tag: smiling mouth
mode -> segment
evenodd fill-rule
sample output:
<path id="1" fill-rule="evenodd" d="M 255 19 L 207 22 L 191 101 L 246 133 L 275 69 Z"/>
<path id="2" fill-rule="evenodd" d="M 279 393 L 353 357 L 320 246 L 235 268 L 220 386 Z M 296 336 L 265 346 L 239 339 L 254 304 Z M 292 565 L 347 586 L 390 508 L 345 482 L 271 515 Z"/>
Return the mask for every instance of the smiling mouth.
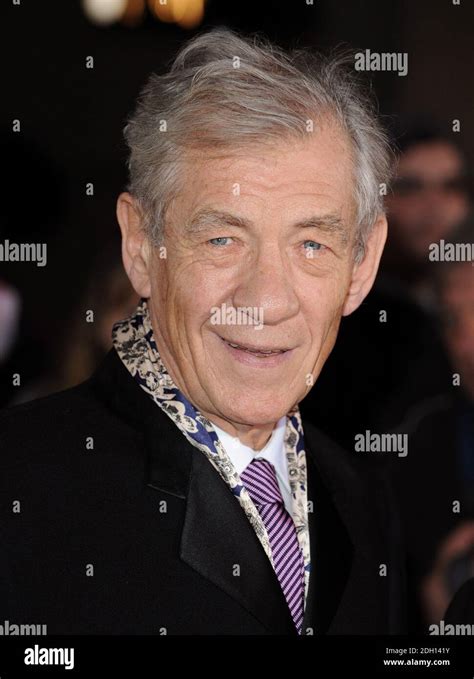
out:
<path id="1" fill-rule="evenodd" d="M 273 356 L 282 354 L 287 352 L 289 349 L 282 349 L 260 348 L 246 346 L 231 342 L 221 337 L 224 342 L 231 347 L 245 352 L 256 356 L 265 357 Z"/>

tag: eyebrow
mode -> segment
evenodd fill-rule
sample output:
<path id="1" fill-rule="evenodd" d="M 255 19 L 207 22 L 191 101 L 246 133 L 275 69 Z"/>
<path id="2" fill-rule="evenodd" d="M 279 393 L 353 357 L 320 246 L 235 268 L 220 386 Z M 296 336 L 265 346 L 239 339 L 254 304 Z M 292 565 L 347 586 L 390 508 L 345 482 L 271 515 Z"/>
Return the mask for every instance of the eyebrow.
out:
<path id="1" fill-rule="evenodd" d="M 296 223 L 293 228 L 316 228 L 326 233 L 334 234 L 340 237 L 343 244 L 347 244 L 348 240 L 348 231 L 344 222 L 338 215 L 330 213 L 326 214 L 313 216 Z"/>
<path id="2" fill-rule="evenodd" d="M 233 226 L 238 228 L 247 229 L 250 227 L 251 223 L 245 219 L 227 212 L 208 208 L 204 208 L 191 218 L 191 219 L 186 226 L 186 231 L 191 234 L 197 234 L 211 227 L 221 225 Z"/>
<path id="3" fill-rule="evenodd" d="M 214 226 L 231 226 L 243 229 L 249 229 L 252 223 L 248 220 L 244 218 L 225 211 L 217 210 L 210 208 L 204 208 L 194 215 L 185 227 L 188 234 L 198 234 Z M 340 237 L 343 244 L 348 243 L 348 236 L 347 229 L 344 222 L 337 214 L 331 213 L 315 215 L 295 223 L 292 228 L 316 228 L 322 231 L 330 234 L 334 234 Z"/>

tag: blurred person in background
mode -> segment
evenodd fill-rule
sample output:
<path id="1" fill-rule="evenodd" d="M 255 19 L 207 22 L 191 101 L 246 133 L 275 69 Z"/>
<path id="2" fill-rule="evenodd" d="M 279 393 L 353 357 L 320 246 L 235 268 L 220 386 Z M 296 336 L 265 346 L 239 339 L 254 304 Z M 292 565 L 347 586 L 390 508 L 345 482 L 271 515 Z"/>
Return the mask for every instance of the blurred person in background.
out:
<path id="1" fill-rule="evenodd" d="M 394 461 L 394 479 L 399 498 L 407 540 L 410 582 L 414 597 L 413 625 L 426 632 L 426 623 L 440 621 L 454 593 L 474 572 L 474 268 L 472 260 L 431 263 L 441 334 L 451 367 L 438 391 L 402 410 L 407 401 L 405 394 L 401 393 L 391 411 L 404 413 L 395 431 L 409 434 L 409 451 L 406 459 Z M 470 217 L 449 240 L 454 244 L 468 244 L 474 251 L 474 221 Z M 429 380 L 430 365 L 420 363 L 407 387 Z"/>
<path id="2" fill-rule="evenodd" d="M 99 256 L 87 286 L 84 297 L 72 326 L 69 330 L 68 337 L 74 340 L 67 342 L 62 361 L 62 374 L 58 377 L 62 382 L 62 388 L 69 388 L 87 379 L 95 370 L 112 346 L 111 335 L 113 325 L 118 321 L 128 317 L 139 301 L 139 297 L 134 290 L 124 270 L 120 257 L 107 251 Z M 86 317 L 89 311 L 93 311 L 93 322 L 88 322 Z"/>
<path id="3" fill-rule="evenodd" d="M 387 199 L 390 228 L 390 236 L 382 261 L 378 284 L 391 287 L 407 295 L 424 310 L 431 311 L 435 304 L 432 269 L 429 257 L 429 246 L 442 240 L 448 241 L 458 226 L 468 215 L 470 204 L 468 188 L 468 172 L 464 156 L 452 139 L 443 136 L 433 129 L 415 129 L 400 137 L 399 143 L 400 153 L 396 177 Z"/>
<path id="4" fill-rule="evenodd" d="M 85 380 L 92 374 L 111 347 L 111 333 L 114 323 L 128 316 L 138 303 L 138 297 L 132 287 L 124 271 L 120 258 L 114 249 L 105 246 L 97 258 L 89 277 L 83 297 L 70 322 L 66 324 L 63 337 L 59 344 L 58 359 L 50 372 L 14 394 L 11 405 L 23 403 L 73 386 Z"/>
<path id="5" fill-rule="evenodd" d="M 62 304 L 61 319 L 58 320 L 57 308 L 68 285 L 48 288 L 50 266 L 38 268 L 32 261 L 11 261 L 6 257 L 0 263 L 0 409 L 18 399 L 20 391 L 36 384 L 50 369 L 50 363 L 57 363 L 57 349 L 58 327 L 64 325 L 65 313 L 70 314 L 69 299 L 67 305 Z M 63 170 L 48 150 L 32 136 L 32 130 L 12 135 L 11 130 L 0 124 L 0 142 L 3 166 L 9 169 L 3 176 L 3 191 L 8 200 L 3 200 L 0 210 L 0 243 L 41 243 L 48 251 L 48 256 L 57 242 L 60 229 L 67 221 L 66 199 L 67 193 L 67 184 Z M 41 219 L 38 219 L 37 207 L 42 204 Z M 44 195 L 54 196 L 54 200 L 44 201 Z"/>

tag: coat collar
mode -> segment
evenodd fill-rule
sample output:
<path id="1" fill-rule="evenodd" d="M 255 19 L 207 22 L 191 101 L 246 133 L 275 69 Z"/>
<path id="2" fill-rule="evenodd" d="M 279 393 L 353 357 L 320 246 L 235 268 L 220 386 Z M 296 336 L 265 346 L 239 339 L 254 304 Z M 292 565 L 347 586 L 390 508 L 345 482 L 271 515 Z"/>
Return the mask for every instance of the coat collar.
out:
<path id="1" fill-rule="evenodd" d="M 173 495 L 186 501 L 185 516 L 180 543 L 180 559 L 236 600 L 272 634 L 296 634 L 289 610 L 274 571 L 244 512 L 220 476 L 201 452 L 190 444 L 171 420 L 146 395 L 124 367 L 113 349 L 92 379 L 103 398 L 127 421 L 136 429 L 146 455 L 146 484 L 151 488 Z M 349 574 L 352 557 L 352 547 L 348 532 L 338 512 L 337 494 L 329 481 L 328 460 L 321 449 L 323 443 L 315 428 L 305 428 L 305 440 L 307 452 L 308 500 L 314 503 L 309 519 L 312 567 L 303 628 L 316 634 L 327 632 L 337 609 Z"/>

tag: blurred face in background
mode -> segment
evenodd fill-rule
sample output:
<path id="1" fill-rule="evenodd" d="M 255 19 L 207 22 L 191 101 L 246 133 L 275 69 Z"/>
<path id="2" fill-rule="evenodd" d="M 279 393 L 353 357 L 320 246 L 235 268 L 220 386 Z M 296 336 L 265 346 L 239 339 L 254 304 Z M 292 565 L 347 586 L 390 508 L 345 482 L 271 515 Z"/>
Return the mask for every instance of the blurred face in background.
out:
<path id="1" fill-rule="evenodd" d="M 465 170 L 463 160 L 455 147 L 444 141 L 431 141 L 417 144 L 409 148 L 400 158 L 393 190 L 387 201 L 390 225 L 395 239 L 400 247 L 407 255 L 416 260 L 426 260 L 430 244 L 449 237 L 453 230 L 467 215 L 469 203 L 464 174 Z"/>
<path id="2" fill-rule="evenodd" d="M 474 266 L 470 261 L 452 267 L 446 272 L 441 295 L 442 312 L 445 323 L 445 338 L 449 354 L 455 370 L 460 374 L 462 387 L 469 397 L 474 401 Z"/>

